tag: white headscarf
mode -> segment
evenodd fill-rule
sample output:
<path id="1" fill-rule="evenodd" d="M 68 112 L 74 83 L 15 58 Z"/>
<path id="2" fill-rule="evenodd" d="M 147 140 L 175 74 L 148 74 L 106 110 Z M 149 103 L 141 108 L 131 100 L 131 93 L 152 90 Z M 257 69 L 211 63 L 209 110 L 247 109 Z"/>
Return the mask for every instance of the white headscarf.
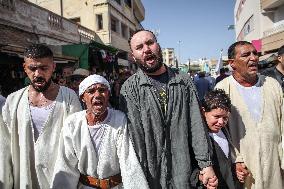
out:
<path id="1" fill-rule="evenodd" d="M 107 86 L 110 92 L 111 89 L 110 88 L 109 82 L 103 77 L 99 75 L 94 74 L 92 75 L 91 75 L 87 77 L 80 83 L 79 88 L 79 96 L 80 96 L 84 93 L 86 89 L 92 85 L 96 84 L 100 83 L 98 84 L 103 84 Z"/>

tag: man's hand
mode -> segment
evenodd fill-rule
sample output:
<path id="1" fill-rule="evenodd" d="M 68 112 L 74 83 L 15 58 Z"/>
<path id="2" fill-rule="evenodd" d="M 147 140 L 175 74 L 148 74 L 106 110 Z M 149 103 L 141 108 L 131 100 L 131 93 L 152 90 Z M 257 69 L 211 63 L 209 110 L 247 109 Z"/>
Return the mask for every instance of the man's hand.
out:
<path id="1" fill-rule="evenodd" d="M 236 173 L 238 180 L 242 183 L 244 183 L 246 177 L 250 174 L 246 166 L 243 162 L 238 162 L 235 164 L 236 168 Z"/>
<path id="2" fill-rule="evenodd" d="M 209 166 L 209 167 L 204 168 L 201 170 L 199 178 L 202 182 L 204 186 L 206 186 L 207 189 L 216 189 L 218 185 L 218 180 L 216 176 L 212 167 L 213 166 Z"/>

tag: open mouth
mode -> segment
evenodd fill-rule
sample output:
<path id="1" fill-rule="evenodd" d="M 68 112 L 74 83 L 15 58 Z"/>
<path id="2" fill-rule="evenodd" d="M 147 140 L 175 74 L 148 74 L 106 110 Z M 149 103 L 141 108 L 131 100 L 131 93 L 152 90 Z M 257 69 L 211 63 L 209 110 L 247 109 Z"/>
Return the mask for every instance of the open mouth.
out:
<path id="1" fill-rule="evenodd" d="M 219 129 L 218 130 L 222 128 L 222 126 L 219 126 L 215 125 L 215 129 Z"/>
<path id="2" fill-rule="evenodd" d="M 103 106 L 103 102 L 101 101 L 95 101 L 93 104 L 94 106 L 101 107 Z"/>
<path id="3" fill-rule="evenodd" d="M 150 55 L 145 58 L 145 62 L 151 64 L 155 61 L 155 56 L 154 55 Z"/>
<path id="4" fill-rule="evenodd" d="M 44 86 L 45 85 L 45 81 L 37 81 L 33 83 L 37 86 Z"/>
<path id="5" fill-rule="evenodd" d="M 256 64 L 252 64 L 248 66 L 250 69 L 254 70 L 258 68 L 258 65 Z"/>

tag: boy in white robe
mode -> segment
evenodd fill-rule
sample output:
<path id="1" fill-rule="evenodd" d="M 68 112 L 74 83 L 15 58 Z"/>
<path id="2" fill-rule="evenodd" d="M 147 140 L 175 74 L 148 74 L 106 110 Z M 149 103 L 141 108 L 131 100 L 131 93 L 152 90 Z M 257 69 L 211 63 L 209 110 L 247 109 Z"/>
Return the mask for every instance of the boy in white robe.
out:
<path id="1" fill-rule="evenodd" d="M 232 157 L 235 157 L 234 147 L 231 141 L 230 136 L 226 128 L 229 119 L 231 108 L 231 103 L 230 98 L 226 95 L 224 90 L 219 89 L 215 89 L 215 90 L 208 92 L 205 96 L 202 102 L 202 112 L 207 124 L 210 138 L 212 143 L 213 151 L 212 162 L 213 160 L 213 168 L 218 178 L 218 188 L 223 189 L 236 189 L 238 184 L 236 174 L 234 174 L 233 164 Z M 245 171 L 245 177 L 248 173 L 248 171 Z M 202 175 L 199 176 L 202 177 Z"/>
<path id="2" fill-rule="evenodd" d="M 87 110 L 76 113 L 68 117 L 65 123 L 61 134 L 59 150 L 56 165 L 52 188 L 66 188 L 70 189 L 81 188 L 134 188 L 138 188 L 143 189 L 148 187 L 146 179 L 137 158 L 133 147 L 128 135 L 127 128 L 127 121 L 125 115 L 120 111 L 107 108 L 108 104 L 110 92 L 110 87 L 108 81 L 100 75 L 91 75 L 83 80 L 80 84 L 79 89 L 79 94 L 82 100 L 87 105 Z"/>

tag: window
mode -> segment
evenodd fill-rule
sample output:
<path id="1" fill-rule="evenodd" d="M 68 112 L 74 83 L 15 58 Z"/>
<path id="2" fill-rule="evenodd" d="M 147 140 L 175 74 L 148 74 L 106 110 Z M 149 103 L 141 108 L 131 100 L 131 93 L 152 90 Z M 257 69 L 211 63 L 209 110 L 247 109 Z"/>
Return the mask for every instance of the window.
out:
<path id="1" fill-rule="evenodd" d="M 118 20 L 112 16 L 111 17 L 111 30 L 115 32 L 118 32 Z"/>
<path id="2" fill-rule="evenodd" d="M 97 26 L 97 30 L 102 30 L 103 28 L 103 19 L 102 14 L 97 14 L 96 16 Z"/>
<path id="3" fill-rule="evenodd" d="M 131 8 L 132 7 L 131 0 L 126 0 L 124 1 L 127 6 Z"/>
<path id="4" fill-rule="evenodd" d="M 77 18 L 70 18 L 70 20 L 75 22 L 79 24 L 82 23 L 80 21 L 80 17 L 75 17 Z"/>
<path id="5" fill-rule="evenodd" d="M 14 10 L 15 8 L 14 0 L 0 0 L 0 6 L 4 7 L 2 8 L 7 8 L 9 10 Z"/>
<path id="6" fill-rule="evenodd" d="M 129 28 L 129 35 L 131 38 L 134 33 L 134 30 L 133 30 Z"/>
<path id="7" fill-rule="evenodd" d="M 121 0 L 113 0 L 115 1 L 119 4 L 121 5 Z"/>
<path id="8" fill-rule="evenodd" d="M 127 39 L 128 37 L 127 26 L 125 24 L 121 23 L 121 31 L 122 37 Z"/>

